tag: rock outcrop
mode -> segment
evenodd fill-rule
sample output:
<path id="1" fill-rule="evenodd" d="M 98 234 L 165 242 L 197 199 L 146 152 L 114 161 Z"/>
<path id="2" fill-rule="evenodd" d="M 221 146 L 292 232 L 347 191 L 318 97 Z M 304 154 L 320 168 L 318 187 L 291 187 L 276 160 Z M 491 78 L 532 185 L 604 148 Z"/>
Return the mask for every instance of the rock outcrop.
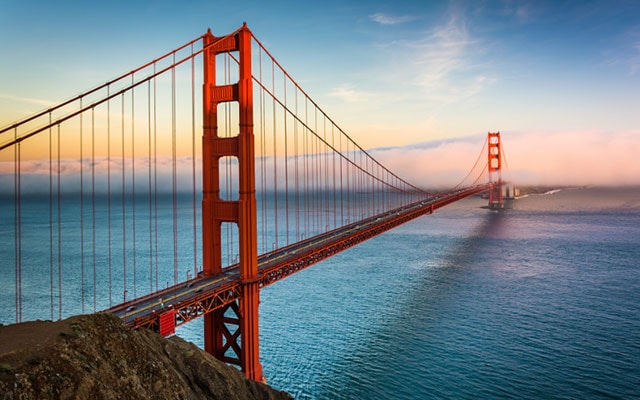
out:
<path id="1" fill-rule="evenodd" d="M 37 321 L 0 327 L 0 399 L 191 399 L 261 399 L 268 400 L 293 399 L 289 394 L 275 390 L 267 385 L 246 379 L 240 371 L 219 361 L 193 344 L 175 336 L 166 339 L 153 332 L 145 330 L 132 331 L 116 317 L 109 314 L 95 314 L 79 316 L 56 322 Z"/>

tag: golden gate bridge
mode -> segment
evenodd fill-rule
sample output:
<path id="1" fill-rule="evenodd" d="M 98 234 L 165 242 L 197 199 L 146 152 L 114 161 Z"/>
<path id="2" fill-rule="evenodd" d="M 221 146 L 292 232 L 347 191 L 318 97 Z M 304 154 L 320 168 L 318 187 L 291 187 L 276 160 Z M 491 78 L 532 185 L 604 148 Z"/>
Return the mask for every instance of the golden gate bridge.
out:
<path id="1" fill-rule="evenodd" d="M 259 290 L 374 236 L 464 198 L 488 192 L 489 208 L 502 208 L 502 146 L 499 133 L 490 133 L 467 176 L 451 190 L 435 193 L 426 191 L 394 174 L 344 132 L 296 82 L 245 25 L 234 32 L 217 38 L 209 32 L 146 64 L 79 95 L 0 130 L 0 169 L 3 269 L 2 321 L 7 322 L 15 310 L 15 322 L 39 318 L 60 319 L 74 314 L 107 311 L 120 317 L 132 328 L 151 328 L 166 336 L 174 333 L 175 327 L 203 316 L 205 350 L 223 361 L 239 366 L 250 379 L 262 380 L 258 335 Z"/>

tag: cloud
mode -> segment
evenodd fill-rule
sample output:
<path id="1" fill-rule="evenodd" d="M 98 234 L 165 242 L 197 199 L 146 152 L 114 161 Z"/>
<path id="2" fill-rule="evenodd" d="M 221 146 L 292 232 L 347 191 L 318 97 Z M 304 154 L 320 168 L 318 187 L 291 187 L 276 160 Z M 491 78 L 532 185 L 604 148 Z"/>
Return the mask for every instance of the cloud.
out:
<path id="1" fill-rule="evenodd" d="M 640 185 L 640 162 L 636 156 L 640 151 L 640 131 L 605 132 L 596 131 L 532 132 L 502 133 L 503 154 L 506 158 L 506 167 L 502 177 L 519 185 Z M 472 167 L 482 146 L 485 134 L 463 138 L 423 143 L 400 147 L 390 147 L 371 150 L 371 154 L 394 172 L 415 184 L 427 187 L 449 188 L 459 183 Z"/>
<path id="2" fill-rule="evenodd" d="M 396 88 L 412 101 L 433 102 L 440 106 L 464 101 L 479 94 L 495 81 L 489 70 L 490 64 L 484 56 L 488 45 L 478 38 L 473 36 L 470 32 L 462 12 L 453 11 L 444 22 L 422 33 L 420 37 L 414 40 L 397 40 L 379 45 L 378 51 L 384 54 L 389 61 L 377 75 L 386 80 L 389 87 Z"/>
<path id="3" fill-rule="evenodd" d="M 640 152 L 640 130 L 615 132 L 593 131 L 574 131 L 554 132 L 548 131 L 502 132 L 503 155 L 505 159 L 503 179 L 521 186 L 530 185 L 564 186 L 569 185 L 640 185 L 640 162 L 637 157 Z M 370 154 L 391 171 L 411 183 L 432 190 L 447 190 L 462 182 L 466 185 L 473 183 L 482 173 L 486 164 L 486 148 L 482 149 L 487 133 L 459 138 L 425 142 L 403 146 L 384 147 L 367 150 Z M 156 171 L 159 193 L 171 193 L 173 183 L 173 159 L 169 156 L 158 156 L 150 169 L 146 158 L 136 158 L 136 193 L 146 193 L 149 186 L 149 172 L 153 173 L 151 187 L 155 188 Z M 279 190 L 283 190 L 288 176 L 290 189 L 302 185 L 291 171 L 286 175 L 284 158 L 265 157 L 256 160 L 256 167 L 258 191 L 265 180 L 271 189 L 277 181 Z M 48 193 L 50 165 L 47 160 L 21 162 L 21 193 Z M 95 157 L 95 182 L 90 158 L 82 161 L 85 193 L 92 193 L 94 182 L 96 193 L 106 193 L 108 176 L 107 172 L 108 160 L 103 157 Z M 61 159 L 61 193 L 77 193 L 81 185 L 79 159 Z M 122 167 L 124 163 L 125 189 L 130 193 L 133 184 L 131 159 L 112 158 L 111 163 L 111 190 L 116 194 L 122 187 Z M 191 157 L 177 157 L 176 162 L 176 182 L 179 193 L 193 190 L 192 161 Z M 0 163 L 0 193 L 12 194 L 15 182 L 13 174 L 14 162 Z M 316 178 L 322 174 L 324 164 L 315 162 L 317 156 L 310 156 L 311 163 L 300 162 L 307 167 L 304 175 Z M 201 159 L 196 158 L 196 193 L 201 191 Z M 53 163 L 52 186 L 57 192 L 57 160 Z M 231 165 L 220 168 L 237 177 L 237 166 Z M 289 167 L 296 165 L 289 161 Z M 482 175 L 483 182 L 487 175 Z"/>
<path id="4" fill-rule="evenodd" d="M 602 55 L 606 66 L 621 67 L 625 69 L 630 76 L 634 76 L 640 73 L 640 25 L 627 30 L 604 50 Z"/>
<path id="5" fill-rule="evenodd" d="M 351 103 L 358 102 L 366 101 L 369 97 L 369 93 L 355 90 L 351 85 L 342 85 L 333 89 L 329 94 L 329 96 L 337 98 L 345 102 Z"/>
<path id="6" fill-rule="evenodd" d="M 378 23 L 382 25 L 393 25 L 402 24 L 416 19 L 417 17 L 404 15 L 405 16 L 393 16 L 381 13 L 375 13 L 368 16 L 373 21 Z"/>
<path id="7" fill-rule="evenodd" d="M 518 1 L 508 1 L 503 2 L 501 10 L 499 10 L 499 14 L 509 18 L 514 19 L 520 23 L 525 23 L 532 22 L 535 16 L 536 12 L 536 8 L 532 7 L 532 5 L 526 2 Z M 536 4 L 537 9 L 540 9 L 540 6 Z"/>
<path id="8" fill-rule="evenodd" d="M 625 63 L 628 65 L 629 71 L 632 76 L 640 72 L 640 28 L 633 32 L 629 34 L 629 54 L 627 59 Z"/>
<path id="9" fill-rule="evenodd" d="M 414 64 L 416 71 L 415 83 L 421 88 L 424 96 L 446 102 L 453 102 L 463 100 L 480 92 L 491 81 L 479 71 L 479 67 L 474 58 L 481 50 L 480 41 L 471 36 L 463 18 L 458 15 L 452 15 L 447 24 L 440 26 L 429 32 L 420 40 L 406 45 L 414 56 Z"/>
<path id="10" fill-rule="evenodd" d="M 40 106 L 46 107 L 50 107 L 56 104 L 55 102 L 47 100 L 34 98 L 22 97 L 5 94 L 0 93 L 0 99 L 7 100 L 14 102 L 18 102 L 34 104 Z"/>
<path id="11" fill-rule="evenodd" d="M 133 170 L 132 160 L 128 158 L 124 160 L 114 157 L 110 161 L 105 157 L 96 157 L 95 159 L 85 158 L 80 162 L 78 158 L 70 159 L 60 159 L 60 184 L 62 193 L 75 193 L 79 191 L 80 185 L 84 183 L 84 190 L 89 194 L 95 182 L 95 192 L 106 194 L 109 180 L 113 191 L 117 192 L 122 186 L 123 165 L 125 190 L 130 191 L 133 184 L 132 174 Z M 151 184 L 154 188 L 157 180 L 157 190 L 162 193 L 168 193 L 172 191 L 173 163 L 172 156 L 159 156 L 155 159 L 150 160 L 144 157 L 135 159 L 136 181 L 136 190 L 144 192 L 148 188 L 150 172 L 152 180 Z M 22 193 L 48 193 L 50 182 L 53 186 L 55 192 L 58 184 L 58 160 L 52 160 L 51 166 L 48 160 L 29 160 L 20 162 L 21 186 Z M 192 157 L 177 157 L 175 166 L 177 190 L 181 192 L 188 192 L 192 190 Z M 0 193 L 14 193 L 14 162 L 0 162 Z M 196 190 L 200 190 L 201 178 L 201 159 L 196 158 Z M 81 170 L 83 175 L 81 180 Z"/>

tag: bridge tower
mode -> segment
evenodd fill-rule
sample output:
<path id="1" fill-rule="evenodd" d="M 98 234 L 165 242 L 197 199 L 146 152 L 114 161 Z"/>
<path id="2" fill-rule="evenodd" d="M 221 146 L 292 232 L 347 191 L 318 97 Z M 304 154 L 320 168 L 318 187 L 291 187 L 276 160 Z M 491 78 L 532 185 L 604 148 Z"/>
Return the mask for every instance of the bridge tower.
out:
<path id="1" fill-rule="evenodd" d="M 235 223 L 238 227 L 239 257 L 240 278 L 242 282 L 240 300 L 204 316 L 204 338 L 205 350 L 219 359 L 228 363 L 239 365 L 248 378 L 258 381 L 263 379 L 259 357 L 258 318 L 259 292 L 257 277 L 257 230 L 253 118 L 253 97 L 251 63 L 251 33 L 246 24 L 237 31 L 227 36 L 215 38 L 208 30 L 204 40 L 203 131 L 203 189 L 202 212 L 203 270 L 204 276 L 217 276 L 222 274 L 222 222 Z M 220 159 L 227 156 L 236 157 L 238 162 L 238 200 L 223 200 L 220 195 Z M 224 52 L 238 52 L 239 66 L 239 80 L 236 84 L 216 85 L 216 55 Z M 238 102 L 238 115 L 239 134 L 232 137 L 219 137 L 218 132 L 218 106 L 221 102 Z"/>
<path id="2" fill-rule="evenodd" d="M 501 161 L 501 149 L 500 132 L 489 132 L 487 140 L 488 142 L 488 161 L 489 181 L 498 183 L 489 192 L 489 208 L 494 209 L 504 209 L 502 190 Z"/>

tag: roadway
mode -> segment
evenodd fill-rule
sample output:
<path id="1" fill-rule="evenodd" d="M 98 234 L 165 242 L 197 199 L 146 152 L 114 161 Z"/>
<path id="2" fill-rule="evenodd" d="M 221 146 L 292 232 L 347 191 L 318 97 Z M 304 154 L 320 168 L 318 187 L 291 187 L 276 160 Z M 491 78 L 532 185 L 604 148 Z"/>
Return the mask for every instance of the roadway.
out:
<path id="1" fill-rule="evenodd" d="M 445 193 L 440 193 L 403 207 L 379 214 L 267 253 L 258 257 L 258 278 L 260 287 L 266 286 L 361 242 L 420 216 L 431 213 L 440 208 L 459 200 L 486 191 L 495 184 L 489 183 Z M 115 306 L 105 311 L 112 313 L 123 319 L 126 324 L 134 328 L 144 327 L 159 330 L 159 316 L 169 311 L 174 313 L 176 326 L 180 325 L 240 298 L 242 282 L 238 263 L 223 269 L 222 275 L 213 277 L 199 276 L 168 288 Z"/>

